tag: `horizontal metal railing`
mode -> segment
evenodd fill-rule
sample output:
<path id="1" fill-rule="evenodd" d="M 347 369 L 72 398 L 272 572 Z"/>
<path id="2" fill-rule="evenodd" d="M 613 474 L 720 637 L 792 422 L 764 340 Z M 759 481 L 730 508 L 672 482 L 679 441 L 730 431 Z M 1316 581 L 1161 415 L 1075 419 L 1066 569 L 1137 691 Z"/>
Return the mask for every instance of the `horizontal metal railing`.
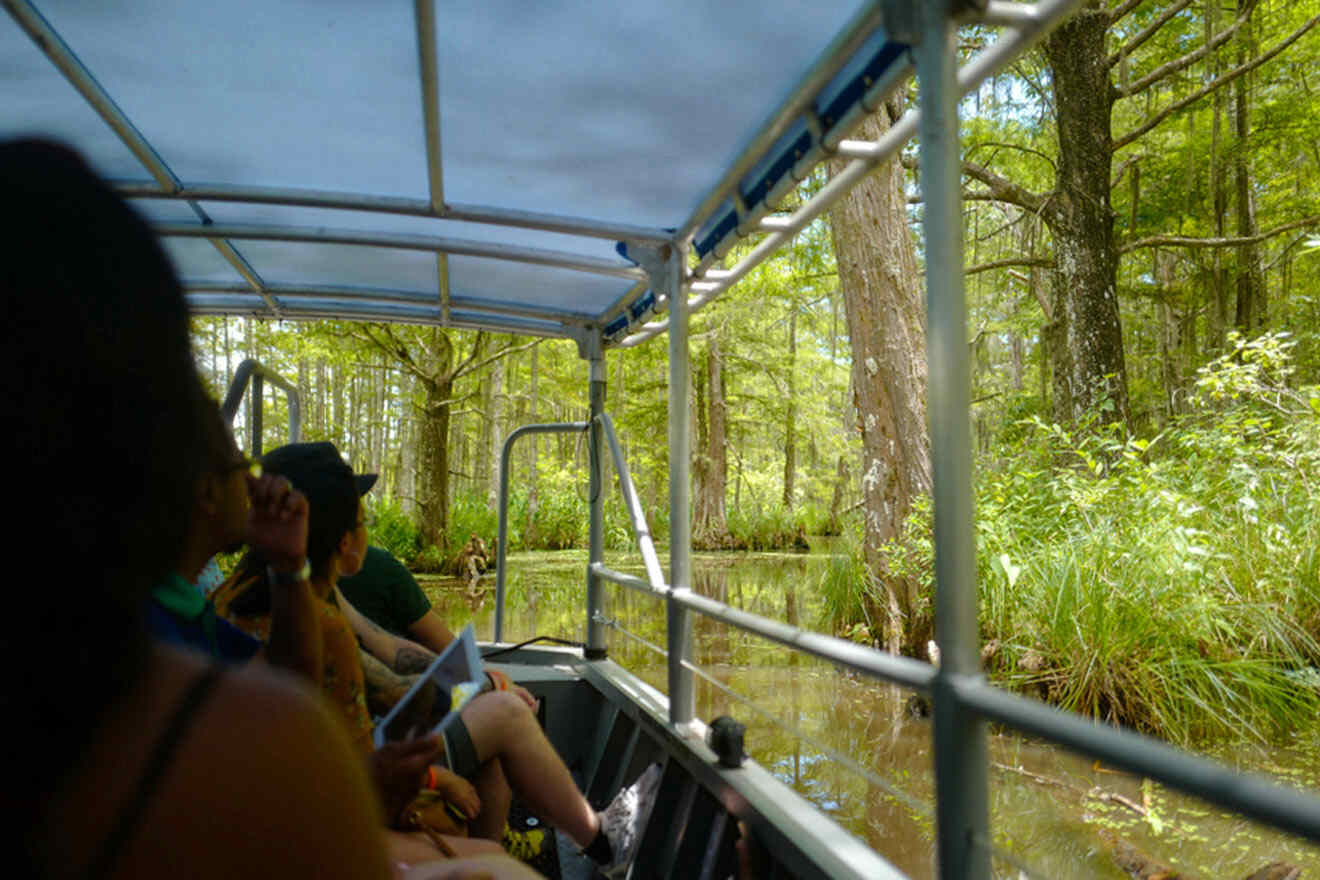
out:
<path id="1" fill-rule="evenodd" d="M 591 570 L 604 579 L 662 599 L 671 599 L 684 607 L 752 634 L 760 636 L 790 648 L 871 676 L 881 678 L 927 694 L 931 693 L 935 670 L 931 665 L 918 660 L 879 652 L 858 643 L 817 633 L 734 608 L 689 590 L 667 587 L 655 588 L 642 579 L 613 570 L 599 563 L 591 564 Z M 670 658 L 672 664 L 682 659 Z"/>

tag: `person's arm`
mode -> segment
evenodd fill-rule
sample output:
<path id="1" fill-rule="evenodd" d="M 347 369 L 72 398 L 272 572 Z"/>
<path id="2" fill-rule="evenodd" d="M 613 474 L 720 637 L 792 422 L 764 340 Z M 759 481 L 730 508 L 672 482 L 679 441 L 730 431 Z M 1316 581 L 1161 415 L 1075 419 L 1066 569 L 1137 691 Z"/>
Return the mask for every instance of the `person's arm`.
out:
<path id="1" fill-rule="evenodd" d="M 398 674 L 412 674 L 424 672 L 437 655 L 433 652 L 415 642 L 393 635 L 358 612 L 336 587 L 335 596 L 340 608 L 365 650 Z"/>
<path id="2" fill-rule="evenodd" d="M 437 655 L 417 643 L 392 635 L 356 611 L 336 588 L 336 599 L 365 650 L 387 665 L 396 673 L 405 675 L 424 673 Z M 511 684 L 507 689 L 516 694 L 534 712 L 537 707 L 536 697 L 520 686 Z"/>
<path id="3" fill-rule="evenodd" d="M 444 650 L 455 638 L 455 634 L 449 629 L 441 617 L 433 609 L 429 609 L 408 627 L 410 633 L 415 640 L 438 654 Z"/>
<path id="4" fill-rule="evenodd" d="M 264 658 L 271 664 L 301 675 L 315 687 L 320 687 L 324 668 L 323 644 L 319 619 L 306 569 L 306 545 L 309 510 L 306 498 L 294 489 L 286 478 L 270 475 L 248 478 L 250 502 L 246 541 L 252 549 L 268 562 L 271 597 L 271 625 Z"/>
<path id="5" fill-rule="evenodd" d="M 369 711 L 384 716 L 415 682 L 420 675 L 403 676 L 396 673 L 363 648 L 360 652 L 364 677 L 364 683 Z"/>

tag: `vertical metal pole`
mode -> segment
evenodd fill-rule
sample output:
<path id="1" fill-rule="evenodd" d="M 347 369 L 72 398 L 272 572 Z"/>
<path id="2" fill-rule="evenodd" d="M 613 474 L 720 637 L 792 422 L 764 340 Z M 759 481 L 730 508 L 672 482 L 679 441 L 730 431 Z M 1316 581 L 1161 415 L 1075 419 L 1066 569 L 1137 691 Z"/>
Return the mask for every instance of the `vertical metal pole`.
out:
<path id="1" fill-rule="evenodd" d="M 589 341 L 589 392 L 590 414 L 588 422 L 589 484 L 589 563 L 586 582 L 587 604 L 587 631 L 584 655 L 587 659 L 601 659 L 607 655 L 603 624 L 598 620 L 604 608 L 601 578 L 591 569 L 593 564 L 603 562 L 604 532 L 603 513 L 604 457 L 602 453 L 602 419 L 606 393 L 606 373 L 600 331 L 595 329 Z"/>
<path id="2" fill-rule="evenodd" d="M 690 496 L 690 380 L 688 330 L 688 304 L 681 288 L 681 263 L 678 248 L 667 246 L 660 249 L 667 265 L 664 272 L 651 274 L 655 293 L 667 296 L 669 312 L 669 443 L 670 583 L 672 591 L 687 591 L 691 585 Z M 695 692 L 692 672 L 682 664 L 690 660 L 692 625 L 689 611 L 671 598 L 667 601 L 669 699 L 671 723 L 684 726 L 695 718 Z"/>
<path id="3" fill-rule="evenodd" d="M 989 879 L 987 752 L 984 721 L 959 703 L 951 683 L 963 677 L 980 677 L 969 411 L 970 379 L 963 277 L 962 231 L 956 69 L 952 0 L 931 0 L 921 6 L 920 41 L 916 54 L 921 110 L 920 143 L 926 253 L 929 379 L 928 400 L 933 467 L 937 637 L 942 661 L 934 686 L 933 712 L 937 794 L 938 861 L 941 878 Z"/>
<path id="4" fill-rule="evenodd" d="M 498 526 L 496 554 L 494 631 L 494 642 L 503 642 L 506 601 L 507 555 L 509 541 L 508 505 L 510 486 L 510 468 L 515 443 L 525 435 L 551 433 L 578 433 L 589 429 L 589 423 L 584 422 L 525 425 L 513 431 L 506 439 L 500 455 L 498 498 Z"/>
<path id="5" fill-rule="evenodd" d="M 498 519 L 496 552 L 497 558 L 493 641 L 499 643 L 503 641 L 505 610 L 507 570 L 506 566 L 509 528 L 508 515 L 509 478 L 512 447 L 516 432 L 514 436 L 507 438 L 501 452 L 498 493 Z"/>
<path id="6" fill-rule="evenodd" d="M 667 602 L 668 687 L 671 722 L 676 726 L 687 726 L 695 716 L 695 690 L 690 664 L 692 624 L 689 611 L 673 599 L 674 594 L 690 591 L 691 581 L 690 488 L 690 436 L 688 323 L 689 309 L 682 291 L 683 250 L 673 244 L 653 245 L 628 241 L 625 255 L 638 262 L 647 273 L 652 290 L 668 307 L 667 327 L 669 338 L 669 440 L 670 598 Z"/>
<path id="7" fill-rule="evenodd" d="M 263 403 L 264 381 L 259 372 L 254 372 L 252 377 L 251 396 L 249 401 L 250 407 L 250 435 L 251 441 L 249 455 L 254 458 L 261 456 L 263 452 Z"/>

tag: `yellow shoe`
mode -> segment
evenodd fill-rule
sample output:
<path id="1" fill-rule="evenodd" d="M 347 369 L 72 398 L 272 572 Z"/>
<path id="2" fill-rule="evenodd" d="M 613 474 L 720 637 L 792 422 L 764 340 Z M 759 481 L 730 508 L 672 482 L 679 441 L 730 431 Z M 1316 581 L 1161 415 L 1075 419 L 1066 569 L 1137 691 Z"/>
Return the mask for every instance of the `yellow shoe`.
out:
<path id="1" fill-rule="evenodd" d="M 513 857 L 524 862 L 532 862 L 545 848 L 546 831 L 542 829 L 534 829 L 523 831 L 515 830 L 506 825 L 503 833 L 501 842 L 504 849 Z"/>

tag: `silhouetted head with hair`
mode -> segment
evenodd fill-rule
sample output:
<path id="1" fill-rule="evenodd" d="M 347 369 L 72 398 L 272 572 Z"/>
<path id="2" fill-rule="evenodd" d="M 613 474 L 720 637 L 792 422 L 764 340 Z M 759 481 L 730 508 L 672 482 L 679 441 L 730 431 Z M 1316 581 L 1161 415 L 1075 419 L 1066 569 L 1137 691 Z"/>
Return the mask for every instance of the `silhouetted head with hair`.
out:
<path id="1" fill-rule="evenodd" d="M 133 683 L 148 646 L 139 616 L 150 587 L 175 567 L 190 520 L 191 498 L 203 459 L 205 396 L 191 356 L 186 305 L 170 261 L 144 221 L 70 149 L 44 140 L 0 142 L 0 187 L 4 208 L 0 225 L 0 287 L 5 319 L 0 325 L 0 378 L 9 412 L 0 447 L 17 484 L 10 493 L 26 548 L 10 557 L 11 619 L 1 650 L 17 683 L 0 690 L 5 717 L 24 720 L 27 733 L 48 749 L 77 747 L 107 705 Z"/>

